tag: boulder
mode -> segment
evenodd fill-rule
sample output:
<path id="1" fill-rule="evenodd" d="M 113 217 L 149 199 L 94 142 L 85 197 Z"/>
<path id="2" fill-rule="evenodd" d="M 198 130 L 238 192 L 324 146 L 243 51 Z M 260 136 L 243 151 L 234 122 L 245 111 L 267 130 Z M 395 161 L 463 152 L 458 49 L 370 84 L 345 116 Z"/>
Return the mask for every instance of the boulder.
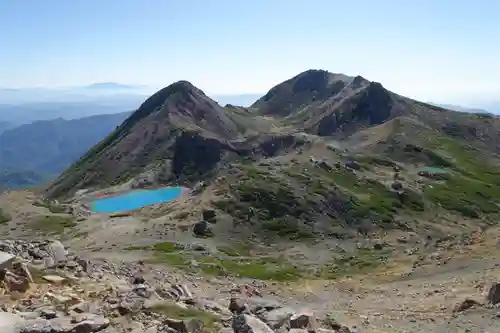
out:
<path id="1" fill-rule="evenodd" d="M 51 243 L 50 243 L 47 248 L 49 254 L 52 259 L 54 260 L 55 264 L 58 264 L 66 261 L 66 251 L 63 245 L 60 241 L 55 241 Z"/>
<path id="2" fill-rule="evenodd" d="M 202 213 L 202 219 L 207 221 L 211 223 L 215 223 L 216 221 L 216 213 L 214 210 L 210 209 L 204 209 Z"/>
<path id="3" fill-rule="evenodd" d="M 282 304 L 277 300 L 272 298 L 252 297 L 247 300 L 247 304 L 249 305 L 251 311 L 254 312 L 258 312 L 263 310 L 266 311 L 270 311 L 281 308 Z"/>
<path id="4" fill-rule="evenodd" d="M 208 222 L 206 220 L 202 220 L 202 221 L 196 223 L 193 227 L 193 231 L 194 235 L 200 237 L 204 237 L 211 236 L 212 234 L 212 232 Z"/>
<path id="5" fill-rule="evenodd" d="M 180 320 L 167 318 L 163 322 L 170 328 L 171 328 L 180 333 L 198 333 L 202 332 L 204 328 L 204 322 L 198 319 L 184 320 Z"/>
<path id="6" fill-rule="evenodd" d="M 15 258 L 15 256 L 11 254 L 6 252 L 0 251 L 0 270 L 4 270 L 5 269 L 10 268 Z"/>
<path id="7" fill-rule="evenodd" d="M 30 283 L 34 283 L 34 281 L 30 271 L 29 270 L 27 264 L 23 262 L 16 262 L 12 264 L 12 268 L 14 273 L 25 278 L 27 278 Z"/>
<path id="8" fill-rule="evenodd" d="M 109 320 L 100 315 L 82 314 L 78 316 L 55 318 L 49 320 L 43 319 L 26 320 L 17 326 L 18 332 L 35 333 L 44 333 L 48 332 L 53 333 L 67 333 L 71 332 L 80 333 L 89 333 L 100 332 L 109 326 Z"/>
<path id="9" fill-rule="evenodd" d="M 480 303 L 475 300 L 471 299 L 465 299 L 465 300 L 455 306 L 453 312 L 461 312 L 471 308 L 477 305 L 480 305 Z"/>
<path id="10" fill-rule="evenodd" d="M 63 277 L 56 275 L 46 275 L 42 277 L 42 278 L 47 281 L 56 284 L 62 284 L 66 279 Z"/>
<path id="11" fill-rule="evenodd" d="M 230 303 L 228 309 L 234 314 L 241 314 L 243 313 L 250 314 L 250 311 L 248 305 L 243 300 L 238 298 L 233 297 L 230 299 Z"/>
<path id="12" fill-rule="evenodd" d="M 24 319 L 20 316 L 16 314 L 5 312 L 0 312 L 0 332 L 5 333 L 17 333 L 18 331 L 16 327 L 23 323 Z"/>
<path id="13" fill-rule="evenodd" d="M 90 262 L 88 260 L 80 258 L 76 258 L 75 260 L 82 268 L 83 272 L 87 273 L 88 274 L 92 274 L 92 266 Z"/>
<path id="14" fill-rule="evenodd" d="M 345 163 L 345 166 L 348 168 L 355 170 L 360 170 L 361 168 L 360 164 L 358 162 L 354 161 L 349 161 Z"/>
<path id="15" fill-rule="evenodd" d="M 257 316 L 273 329 L 277 329 L 281 327 L 286 324 L 295 312 L 295 310 L 289 307 L 279 308 L 274 310 L 257 314 Z"/>
<path id="16" fill-rule="evenodd" d="M 492 304 L 494 305 L 500 303 L 500 283 L 494 283 L 491 287 L 488 293 L 487 297 L 487 301 Z"/>
<path id="17" fill-rule="evenodd" d="M 244 314 L 239 314 L 241 315 L 234 316 L 232 322 L 232 326 L 234 333 L 274 333 L 272 329 L 263 322 L 257 318 L 250 315 Z"/>
<path id="18" fill-rule="evenodd" d="M 290 319 L 290 328 L 295 329 L 305 329 L 309 331 L 314 332 L 318 326 L 317 323 L 316 319 L 313 313 L 311 312 L 301 312 L 303 313 L 298 313 L 293 315 Z"/>
<path id="19" fill-rule="evenodd" d="M 16 275 L 8 271 L 4 278 L 4 283 L 7 290 L 11 292 L 15 291 L 18 292 L 22 293 L 26 292 L 29 288 L 30 287 L 30 283 L 28 279 L 24 277 Z"/>

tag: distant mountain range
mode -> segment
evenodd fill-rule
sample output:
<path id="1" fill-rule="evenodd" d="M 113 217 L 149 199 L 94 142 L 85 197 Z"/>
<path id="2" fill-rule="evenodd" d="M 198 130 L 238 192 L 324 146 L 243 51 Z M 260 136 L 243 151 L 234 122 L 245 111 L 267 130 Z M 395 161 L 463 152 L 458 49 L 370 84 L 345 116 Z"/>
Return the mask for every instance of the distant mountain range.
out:
<path id="1" fill-rule="evenodd" d="M 131 114 L 129 113 L 119 113 L 108 115 L 98 115 L 79 119 L 69 120 L 60 119 L 39 121 L 7 130 L 0 134 L 0 186 L 16 187 L 33 185 L 56 176 L 75 161 L 91 147 L 97 143 L 113 130 Z"/>
<path id="2" fill-rule="evenodd" d="M 446 104 L 430 103 L 430 104 L 448 109 L 461 112 L 478 113 L 493 113 L 491 112 L 481 108 L 478 108 L 466 107 L 458 105 L 450 104 Z"/>
<path id="3" fill-rule="evenodd" d="M 136 110 L 150 93 L 148 87 L 140 85 L 128 85 L 111 82 L 102 82 L 80 87 L 67 87 L 54 89 L 44 88 L 10 89 L 0 89 L 0 132 L 13 126 L 30 123 L 39 120 L 47 120 L 59 118 L 70 119 L 76 119 L 101 114 L 111 114 Z M 213 98 L 222 105 L 228 104 L 249 106 L 261 96 L 254 94 L 243 94 L 239 95 L 217 95 Z"/>

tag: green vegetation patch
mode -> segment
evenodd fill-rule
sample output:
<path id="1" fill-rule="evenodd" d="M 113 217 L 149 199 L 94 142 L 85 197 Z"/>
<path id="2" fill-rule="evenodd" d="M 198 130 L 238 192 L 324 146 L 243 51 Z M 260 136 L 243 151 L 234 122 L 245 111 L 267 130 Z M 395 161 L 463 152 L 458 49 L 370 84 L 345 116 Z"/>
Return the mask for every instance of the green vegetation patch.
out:
<path id="1" fill-rule="evenodd" d="M 202 332 L 212 332 L 217 331 L 218 321 L 219 323 L 220 319 L 217 315 L 191 307 L 187 308 L 182 307 L 173 303 L 163 302 L 156 305 L 149 309 L 150 311 L 165 315 L 169 318 L 179 320 L 187 320 L 194 319 L 201 320 L 204 324 L 204 328 Z"/>
<path id="2" fill-rule="evenodd" d="M 77 226 L 72 217 L 67 216 L 49 215 L 43 216 L 36 216 L 28 223 L 27 227 L 34 231 L 46 234 L 61 234 L 65 232 L 65 229 Z"/>
<path id="3" fill-rule="evenodd" d="M 245 277 L 262 280 L 287 281 L 291 281 L 296 280 L 303 275 L 300 270 L 283 261 L 273 258 L 250 259 L 240 260 L 230 260 L 206 257 L 198 259 L 201 270 L 205 273 L 210 275 L 225 276 L 232 276 Z"/>
<path id="4" fill-rule="evenodd" d="M 319 171 L 325 180 L 329 182 L 329 186 L 339 186 L 344 190 L 352 194 L 349 210 L 353 217 L 358 218 L 374 218 L 378 221 L 383 222 L 390 223 L 393 219 L 394 214 L 400 210 L 420 211 L 424 210 L 424 203 L 421 195 L 411 190 L 406 188 L 398 193 L 389 189 L 383 184 L 375 180 L 358 178 L 356 174 L 343 168 L 339 168 L 331 171 Z"/>
<path id="5" fill-rule="evenodd" d="M 245 245 L 240 248 L 222 247 L 217 249 L 228 257 L 224 258 L 218 258 L 202 256 L 194 252 L 183 250 L 182 246 L 175 243 L 163 242 L 150 246 L 138 246 L 130 247 L 126 249 L 130 251 L 137 250 L 148 250 L 154 252 L 153 258 L 150 261 L 154 263 L 161 263 L 187 271 L 192 272 L 202 272 L 209 275 L 222 276 L 238 276 L 266 280 L 285 281 L 294 280 L 301 276 L 301 272 L 283 260 L 269 257 L 256 259 L 250 258 L 238 258 L 249 254 L 249 250 Z"/>
<path id="6" fill-rule="evenodd" d="M 11 221 L 12 217 L 6 212 L 1 208 L 0 209 L 0 224 L 3 224 L 8 222 Z"/>
<path id="7" fill-rule="evenodd" d="M 487 162 L 474 147 L 464 145 L 454 140 L 444 137 L 438 137 L 430 139 L 430 145 L 448 155 L 452 165 L 452 172 L 444 182 L 431 184 L 425 187 L 424 192 L 425 196 L 432 202 L 437 203 L 447 210 L 456 211 L 467 217 L 478 218 L 483 214 L 500 213 L 500 170 Z"/>
<path id="8" fill-rule="evenodd" d="M 250 244 L 244 243 L 240 243 L 232 246 L 221 246 L 217 247 L 217 250 L 222 253 L 226 255 L 231 257 L 250 256 L 252 253 L 252 247 Z"/>
<path id="9" fill-rule="evenodd" d="M 265 170 L 251 166 L 242 166 L 242 177 L 232 188 L 234 196 L 232 199 L 222 200 L 213 203 L 215 206 L 231 215 L 240 221 L 253 223 L 262 227 L 263 231 L 271 231 L 273 235 L 286 236 L 292 238 L 304 238 L 305 235 L 311 233 L 304 229 L 310 228 L 296 222 L 299 220 L 309 220 L 311 211 L 307 198 L 296 192 L 294 188 L 282 178 Z"/>
<path id="10" fill-rule="evenodd" d="M 46 199 L 42 199 L 34 202 L 33 205 L 38 207 L 42 207 L 46 208 L 52 213 L 58 214 L 59 213 L 65 213 L 66 211 L 65 207 L 53 201 Z"/>
<path id="11" fill-rule="evenodd" d="M 496 213 L 500 212 L 500 189 L 498 185 L 488 184 L 476 179 L 472 179 L 457 175 L 452 177 L 442 184 L 434 184 L 426 186 L 424 193 L 428 199 L 439 204 L 445 209 L 452 210 L 459 212 L 465 216 L 475 218 L 479 217 L 481 213 L 485 214 Z"/>
<path id="12" fill-rule="evenodd" d="M 379 269 L 388 263 L 390 254 L 390 250 L 378 251 L 370 249 L 359 249 L 354 253 L 345 253 L 337 255 L 330 264 L 326 265 L 316 272 L 316 276 L 325 279 L 336 279 L 345 276 L 359 274 L 365 274 L 375 270 Z"/>

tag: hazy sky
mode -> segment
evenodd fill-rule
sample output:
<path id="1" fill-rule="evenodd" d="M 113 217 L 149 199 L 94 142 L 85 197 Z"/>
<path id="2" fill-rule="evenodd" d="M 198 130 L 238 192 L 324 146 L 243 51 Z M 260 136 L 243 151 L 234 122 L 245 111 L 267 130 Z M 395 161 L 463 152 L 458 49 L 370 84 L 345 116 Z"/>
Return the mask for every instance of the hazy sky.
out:
<path id="1" fill-rule="evenodd" d="M 500 99 L 500 0 L 367 0 L 349 1 L 323 0 L 8 0 L 0 0 L 0 87 L 17 87 L 79 85 L 103 81 L 144 84 L 156 87 L 164 86 L 184 78 L 210 94 L 224 94 L 265 92 L 272 86 L 307 69 L 314 68 L 355 75 L 359 74 L 371 80 L 380 81 L 389 89 L 408 96 L 445 102 L 465 102 L 475 99 Z"/>

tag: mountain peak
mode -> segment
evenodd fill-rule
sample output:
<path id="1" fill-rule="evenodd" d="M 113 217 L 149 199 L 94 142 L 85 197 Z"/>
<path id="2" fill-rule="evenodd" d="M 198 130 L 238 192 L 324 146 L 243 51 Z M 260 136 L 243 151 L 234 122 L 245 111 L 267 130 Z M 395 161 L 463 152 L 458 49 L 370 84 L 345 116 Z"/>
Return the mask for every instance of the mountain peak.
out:
<path id="1" fill-rule="evenodd" d="M 270 115 L 274 115 L 284 117 L 289 116 L 293 110 L 297 110 L 300 106 L 309 104 L 314 101 L 321 100 L 325 100 L 337 94 L 348 85 L 357 79 L 343 74 L 332 73 L 325 70 L 310 69 L 299 74 L 277 85 L 269 90 L 267 94 L 253 104 L 252 107 L 260 109 L 260 113 Z"/>

